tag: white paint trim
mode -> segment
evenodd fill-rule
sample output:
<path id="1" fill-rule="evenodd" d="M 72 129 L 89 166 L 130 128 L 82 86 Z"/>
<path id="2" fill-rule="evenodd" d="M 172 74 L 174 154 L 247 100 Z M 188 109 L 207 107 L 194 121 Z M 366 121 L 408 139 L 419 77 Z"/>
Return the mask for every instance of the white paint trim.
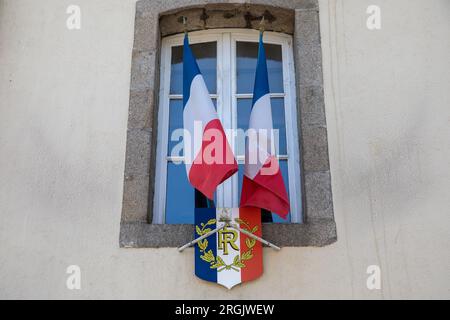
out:
<path id="1" fill-rule="evenodd" d="M 169 94 L 169 99 L 172 100 L 181 100 L 183 99 L 183 95 L 181 94 Z M 219 95 L 217 94 L 209 94 L 210 98 L 213 99 L 218 99 L 219 97 Z"/>
<path id="2" fill-rule="evenodd" d="M 167 158 L 166 160 L 168 142 L 169 110 L 170 99 L 167 97 L 170 90 L 170 74 L 171 52 L 171 47 L 163 45 L 161 49 L 161 57 L 165 57 L 161 60 L 161 64 L 159 101 L 160 103 L 158 115 L 158 132 L 156 161 L 155 178 L 155 184 L 156 184 L 154 196 L 153 209 L 153 223 L 157 224 L 161 224 L 165 222 L 165 203 L 166 195 L 165 195 L 167 179 Z"/>
<path id="3" fill-rule="evenodd" d="M 299 144 L 298 142 L 301 138 L 298 133 L 297 109 L 296 96 L 295 75 L 292 39 L 288 39 L 285 44 L 286 48 L 282 50 L 283 58 L 283 77 L 284 91 L 289 93 L 284 98 L 285 108 L 286 138 L 288 153 L 291 157 L 288 163 L 288 173 L 289 177 L 295 176 L 297 179 L 289 179 L 289 194 L 291 209 L 291 223 L 301 223 L 303 219 L 301 187 L 300 161 Z"/>
<path id="4" fill-rule="evenodd" d="M 239 99 L 252 99 L 253 97 L 253 93 L 238 93 L 240 94 L 235 94 L 234 96 Z M 268 95 L 272 98 L 283 98 L 285 97 L 285 93 L 271 93 Z"/>
<path id="5" fill-rule="evenodd" d="M 223 70 L 223 77 L 217 81 L 221 80 L 222 89 L 223 113 L 221 118 L 222 122 L 225 132 L 229 129 L 233 128 L 232 120 L 231 101 L 231 94 L 230 75 L 231 71 L 229 67 L 228 68 L 224 67 Z M 228 179 L 219 186 L 218 190 L 223 198 L 218 203 L 220 207 L 231 207 L 232 205 L 231 201 L 233 193 L 232 186 L 232 179 Z M 221 53 L 223 58 L 221 59 L 223 66 L 230 66 L 231 61 L 230 33 L 222 33 L 222 39 L 223 47 Z M 227 137 L 230 144 L 232 150 L 235 150 L 234 143 L 234 139 L 231 137 Z"/>
<path id="6" fill-rule="evenodd" d="M 231 61 L 230 65 L 231 69 L 230 71 L 231 77 L 231 89 L 233 95 L 231 101 L 231 122 L 233 128 L 237 128 L 237 100 L 235 94 L 237 91 L 237 74 L 236 69 L 237 71 L 236 55 L 237 51 L 236 50 L 236 43 L 235 38 L 233 35 L 231 38 L 231 53 L 230 51 Z M 231 177 L 232 199 L 232 208 L 239 207 L 239 195 L 238 190 L 239 192 L 238 178 L 239 174 L 236 174 Z M 246 157 L 241 157 L 235 154 L 238 162 L 238 165 L 243 163 Z M 233 148 L 234 152 L 235 150 L 234 146 Z M 239 158 L 242 158 L 240 162 Z"/>

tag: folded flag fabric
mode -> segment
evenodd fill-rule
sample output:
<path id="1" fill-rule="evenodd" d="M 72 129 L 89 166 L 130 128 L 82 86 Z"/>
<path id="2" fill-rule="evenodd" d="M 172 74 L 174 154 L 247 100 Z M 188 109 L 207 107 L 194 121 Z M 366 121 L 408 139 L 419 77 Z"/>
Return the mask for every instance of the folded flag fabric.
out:
<path id="1" fill-rule="evenodd" d="M 230 289 L 237 284 L 253 280 L 261 276 L 263 271 L 262 243 L 231 227 L 227 227 L 198 242 L 195 248 L 195 272 L 196 276 L 204 280 L 214 282 L 222 285 Z M 237 224 L 240 228 L 260 237 L 262 236 L 261 225 L 261 213 L 259 208 L 228 208 L 226 213 L 233 223 Z M 222 222 L 218 222 L 222 214 L 224 214 L 224 209 L 214 208 L 195 208 L 195 239 L 215 229 Z"/>
<path id="2" fill-rule="evenodd" d="M 191 184 L 198 190 L 207 197 L 212 200 L 214 196 L 214 192 L 219 184 L 235 173 L 238 169 L 237 163 L 215 109 L 202 75 L 189 45 L 187 34 L 184 39 L 183 54 L 183 123 L 185 131 L 184 139 L 184 148 L 185 162 L 188 178 Z"/>
<path id="3" fill-rule="evenodd" d="M 249 131 L 246 147 L 244 174 L 242 189 L 240 207 L 249 206 L 263 208 L 279 215 L 281 217 L 285 219 L 290 210 L 288 197 L 280 169 L 279 164 L 272 146 L 272 135 L 273 127 L 267 65 L 262 33 L 260 34 L 258 55 L 253 96 L 252 107 L 249 123 Z"/>

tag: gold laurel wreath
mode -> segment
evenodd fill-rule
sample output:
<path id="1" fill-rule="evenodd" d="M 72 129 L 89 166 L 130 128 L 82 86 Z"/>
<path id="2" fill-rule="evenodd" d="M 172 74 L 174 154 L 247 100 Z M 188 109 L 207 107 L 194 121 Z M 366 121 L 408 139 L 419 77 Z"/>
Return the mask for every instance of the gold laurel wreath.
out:
<path id="1" fill-rule="evenodd" d="M 247 267 L 243 261 L 249 260 L 253 258 L 253 249 L 256 243 L 256 239 L 247 238 L 245 242 L 248 250 L 240 255 L 236 255 L 234 259 L 232 264 L 226 264 L 220 256 L 215 256 L 210 248 L 207 252 L 209 242 L 207 239 L 202 240 L 198 242 L 198 246 L 201 254 L 200 258 L 206 262 L 210 264 L 210 269 L 217 269 L 218 273 L 224 270 L 230 270 L 239 271 L 239 268 Z M 200 226 L 196 225 L 196 233 L 201 236 L 213 230 L 207 227 L 216 223 L 216 219 L 210 219 L 205 223 L 201 223 Z M 251 228 L 249 224 L 240 218 L 236 218 L 235 220 L 240 226 L 240 227 L 253 234 L 259 229 L 257 225 Z"/>

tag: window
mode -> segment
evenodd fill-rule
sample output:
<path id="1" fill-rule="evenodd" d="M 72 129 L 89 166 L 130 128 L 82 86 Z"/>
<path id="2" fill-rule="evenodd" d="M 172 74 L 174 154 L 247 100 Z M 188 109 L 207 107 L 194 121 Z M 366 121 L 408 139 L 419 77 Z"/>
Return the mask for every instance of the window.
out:
<path id="1" fill-rule="evenodd" d="M 182 212 L 178 203 L 193 201 L 193 190 L 178 180 L 186 177 L 184 165 L 173 165 L 179 159 L 168 159 L 169 133 L 181 125 L 181 82 L 171 80 L 181 77 L 181 43 L 184 28 L 181 16 L 189 17 L 188 27 L 192 46 L 225 128 L 245 128 L 247 123 L 245 114 L 249 112 L 254 73 L 251 64 L 256 55 L 259 22 L 263 15 L 267 18 L 265 40 L 270 57 L 272 98 L 275 126 L 281 129 L 280 135 L 287 138 L 277 146 L 284 176 L 289 177 L 288 186 L 292 211 L 289 223 L 263 223 L 263 237 L 280 246 L 324 246 L 336 241 L 337 235 L 333 209 L 322 72 L 322 54 L 319 21 L 319 7 L 317 1 L 285 0 L 272 7 L 265 1 L 256 0 L 242 4 L 193 0 L 188 5 L 183 1 L 137 0 L 136 5 L 134 40 L 132 55 L 129 110 L 124 175 L 122 210 L 120 225 L 120 247 L 140 248 L 175 247 L 192 240 L 195 231 L 192 222 L 193 206 L 185 205 Z M 239 205 L 239 177 L 237 173 L 232 179 L 227 180 L 216 194 L 216 206 Z M 239 161 L 242 162 L 241 145 L 233 145 Z M 241 81 L 249 76 L 250 80 Z"/>
<path id="2" fill-rule="evenodd" d="M 170 154 L 172 149 L 183 140 L 181 135 L 175 135 L 177 129 L 183 127 L 182 120 L 183 107 L 182 100 L 182 53 L 183 33 L 163 38 L 161 52 L 161 70 L 156 167 L 153 223 L 180 224 L 192 224 L 194 215 L 194 190 L 187 180 L 182 154 L 174 156 Z M 258 39 L 258 31 L 243 29 L 216 29 L 189 33 L 190 43 L 220 118 L 225 129 L 247 129 L 251 107 L 254 78 L 256 66 Z M 302 222 L 300 183 L 300 177 L 297 123 L 292 41 L 292 36 L 267 31 L 264 35 L 268 67 L 273 121 L 274 128 L 278 130 L 278 142 L 275 148 L 290 199 L 291 211 L 287 220 L 280 219 L 277 215 L 272 214 L 273 223 Z M 244 137 L 239 134 L 228 136 L 229 140 L 239 164 L 239 172 L 219 186 L 216 192 L 215 201 L 217 207 L 235 207 L 239 206 L 243 169 L 245 142 Z"/>

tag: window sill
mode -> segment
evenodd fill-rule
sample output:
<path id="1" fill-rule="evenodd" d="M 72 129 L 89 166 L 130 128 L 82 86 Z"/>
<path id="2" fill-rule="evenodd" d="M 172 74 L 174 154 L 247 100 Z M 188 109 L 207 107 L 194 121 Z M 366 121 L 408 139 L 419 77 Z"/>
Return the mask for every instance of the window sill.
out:
<path id="1" fill-rule="evenodd" d="M 144 222 L 122 222 L 120 230 L 120 248 L 149 248 L 172 247 L 178 247 L 192 240 L 193 240 L 194 226 L 186 224 L 151 224 Z M 263 238 L 281 247 L 305 247 L 309 246 L 320 247 L 328 245 L 337 241 L 336 225 L 333 219 L 309 219 L 307 223 L 297 224 L 263 224 Z"/>

